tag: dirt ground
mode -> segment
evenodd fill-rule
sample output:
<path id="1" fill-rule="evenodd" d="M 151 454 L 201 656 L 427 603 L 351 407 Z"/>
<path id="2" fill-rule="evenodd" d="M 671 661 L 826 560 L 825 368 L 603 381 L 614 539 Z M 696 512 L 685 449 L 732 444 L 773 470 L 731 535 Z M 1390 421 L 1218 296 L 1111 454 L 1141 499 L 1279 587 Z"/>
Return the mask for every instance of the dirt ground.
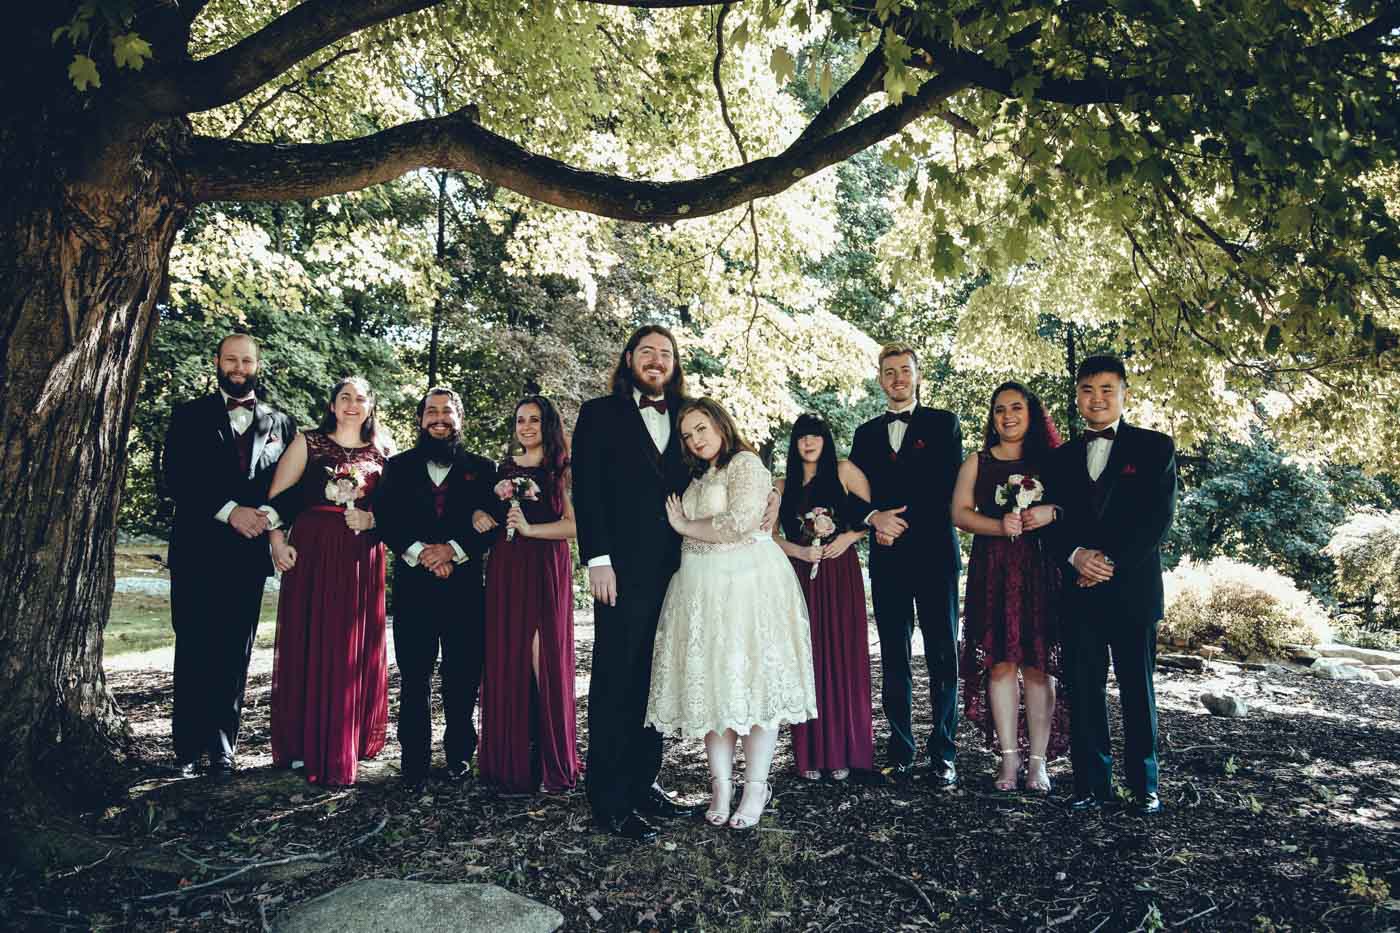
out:
<path id="1" fill-rule="evenodd" d="M 127 803 L 85 817 L 108 854 L 35 877 L 10 868 L 0 879 L 0 923 L 9 929 L 264 930 L 287 908 L 359 877 L 492 882 L 560 909 L 570 930 L 1045 930 L 1068 931 L 1400 929 L 1400 689 L 1369 683 L 1336 683 L 1297 672 L 1262 673 L 1219 664 L 1206 673 L 1159 670 L 1164 814 L 1148 823 L 1118 810 L 1082 819 L 1068 814 L 1069 763 L 1055 762 L 1051 797 L 995 794 L 990 785 L 994 759 L 964 722 L 960 736 L 961 788 L 953 792 L 856 784 L 811 784 L 797 778 L 785 742 L 780 746 L 774 807 L 756 834 L 712 829 L 698 819 L 668 823 L 659 843 L 641 847 L 591 833 L 582 788 L 563 796 L 505 797 L 478 783 L 431 785 L 423 795 L 405 796 L 396 781 L 397 744 L 364 766 L 359 786 L 327 793 L 269 765 L 267 665 L 254 665 L 238 779 L 223 788 L 170 775 L 168 670 L 135 667 L 109 671 L 110 684 L 132 723 L 138 753 Z M 700 803 L 707 782 L 699 742 L 669 742 L 662 778 L 668 787 Z M 1242 721 L 1210 717 L 1196 699 L 1203 689 L 1231 689 L 1247 698 L 1253 711 Z M 578 626 L 580 697 L 585 697 L 592 627 Z M 877 754 L 888 732 L 878 710 L 879 660 L 875 660 Z M 586 703 L 581 701 L 579 735 L 586 754 Z M 927 727 L 927 692 L 915 708 Z M 396 704 L 397 673 L 391 669 L 391 704 Z"/>

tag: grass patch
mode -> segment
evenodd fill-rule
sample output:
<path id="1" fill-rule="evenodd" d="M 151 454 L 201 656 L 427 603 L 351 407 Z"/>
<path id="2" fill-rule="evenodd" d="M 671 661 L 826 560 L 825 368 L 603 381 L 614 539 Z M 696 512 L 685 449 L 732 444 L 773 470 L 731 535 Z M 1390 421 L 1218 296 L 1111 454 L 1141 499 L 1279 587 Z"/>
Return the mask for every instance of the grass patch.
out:
<path id="1" fill-rule="evenodd" d="M 104 633 L 104 654 L 111 656 L 174 647 L 174 633 L 171 627 L 168 598 L 141 594 L 119 594 L 114 594 L 108 623 Z M 274 641 L 277 605 L 277 593 L 268 593 L 264 595 L 256 642 L 256 649 L 271 649 Z"/>

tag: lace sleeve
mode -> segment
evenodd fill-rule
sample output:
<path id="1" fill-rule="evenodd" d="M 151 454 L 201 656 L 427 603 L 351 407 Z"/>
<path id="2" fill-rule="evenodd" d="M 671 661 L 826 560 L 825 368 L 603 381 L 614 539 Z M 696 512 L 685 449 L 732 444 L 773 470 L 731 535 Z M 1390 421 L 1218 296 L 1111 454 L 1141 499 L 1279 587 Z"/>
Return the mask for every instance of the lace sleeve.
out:
<path id="1" fill-rule="evenodd" d="M 758 530 L 772 486 L 771 476 L 757 456 L 742 450 L 730 461 L 725 471 L 727 508 L 712 518 L 713 528 L 722 542 L 734 542 L 742 540 Z"/>

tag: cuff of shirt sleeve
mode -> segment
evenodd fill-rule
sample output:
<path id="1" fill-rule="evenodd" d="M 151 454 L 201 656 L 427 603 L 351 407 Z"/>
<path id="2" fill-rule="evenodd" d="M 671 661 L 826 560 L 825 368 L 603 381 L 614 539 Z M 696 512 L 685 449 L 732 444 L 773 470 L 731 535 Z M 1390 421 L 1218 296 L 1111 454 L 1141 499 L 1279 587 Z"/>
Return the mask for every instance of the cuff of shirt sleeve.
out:
<path id="1" fill-rule="evenodd" d="M 589 568 L 600 567 L 608 567 L 612 566 L 611 562 L 610 555 L 600 555 L 589 560 L 587 565 Z"/>
<path id="2" fill-rule="evenodd" d="M 418 567 L 418 558 L 425 546 L 422 542 L 415 542 L 405 550 L 401 556 L 403 561 L 410 567 Z"/>
<path id="3" fill-rule="evenodd" d="M 454 563 L 459 564 L 465 563 L 469 559 L 469 555 L 465 552 L 455 540 L 449 540 L 447 543 L 451 546 L 454 552 Z"/>
<path id="4" fill-rule="evenodd" d="M 877 509 L 872 509 L 864 518 L 865 527 L 872 528 L 871 519 L 879 510 Z"/>
<path id="5" fill-rule="evenodd" d="M 237 502 L 230 500 L 215 514 L 215 519 L 221 522 L 227 523 L 232 512 L 237 506 Z"/>
<path id="6" fill-rule="evenodd" d="M 1082 547 L 1075 547 L 1069 556 L 1068 561 L 1073 568 L 1075 556 L 1082 550 Z"/>
<path id="7" fill-rule="evenodd" d="M 268 522 L 268 526 L 269 530 L 280 528 L 282 524 L 280 518 L 280 516 L 276 509 L 269 505 L 261 505 L 258 510 L 266 515 Z"/>

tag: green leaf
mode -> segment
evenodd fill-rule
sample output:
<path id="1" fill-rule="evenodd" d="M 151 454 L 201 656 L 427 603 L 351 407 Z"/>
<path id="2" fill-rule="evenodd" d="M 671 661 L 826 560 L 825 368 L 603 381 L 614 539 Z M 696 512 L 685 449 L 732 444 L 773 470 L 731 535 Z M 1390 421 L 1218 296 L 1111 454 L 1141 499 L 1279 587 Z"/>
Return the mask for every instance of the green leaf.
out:
<path id="1" fill-rule="evenodd" d="M 84 92 L 90 87 L 98 88 L 102 85 L 95 61 L 86 55 L 78 54 L 74 58 L 68 69 L 68 74 L 78 92 Z"/>
<path id="2" fill-rule="evenodd" d="M 773 49 L 770 61 L 770 67 L 778 83 L 782 85 L 791 80 L 795 73 L 796 64 L 794 56 L 784 47 L 778 46 Z"/>
<path id="3" fill-rule="evenodd" d="M 818 83 L 818 88 L 820 93 L 824 100 L 829 100 L 831 96 L 833 79 L 830 64 L 826 62 L 823 66 Z"/>
<path id="4" fill-rule="evenodd" d="M 740 22 L 731 33 L 729 39 L 729 46 L 736 50 L 741 49 L 747 44 L 749 39 L 748 30 L 748 22 L 746 18 Z"/>
<path id="5" fill-rule="evenodd" d="M 129 32 L 113 37 L 113 54 L 118 67 L 127 68 L 138 71 L 142 70 L 146 60 L 153 57 L 153 51 L 151 45 L 135 32 Z"/>

